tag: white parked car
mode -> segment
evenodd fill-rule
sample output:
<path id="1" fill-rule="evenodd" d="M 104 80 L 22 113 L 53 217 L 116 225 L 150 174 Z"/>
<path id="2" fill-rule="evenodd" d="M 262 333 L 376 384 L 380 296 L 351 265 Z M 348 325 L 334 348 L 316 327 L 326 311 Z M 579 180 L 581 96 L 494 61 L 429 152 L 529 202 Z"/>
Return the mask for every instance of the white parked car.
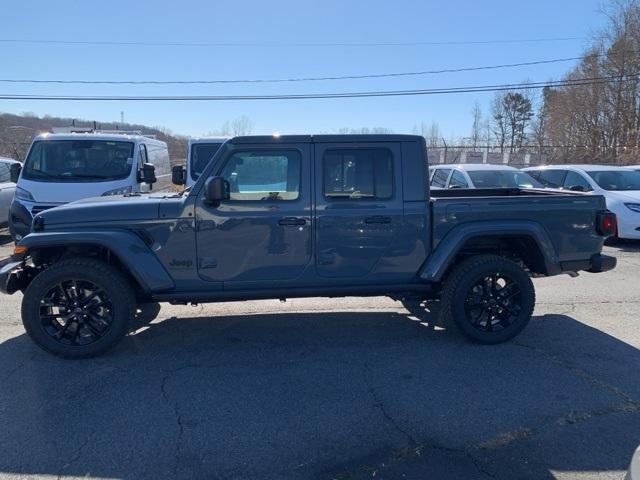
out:
<path id="1" fill-rule="evenodd" d="M 10 208 L 14 195 L 16 185 L 11 180 L 11 165 L 20 165 L 20 162 L 12 159 L 0 157 L 0 226 L 8 225 Z"/>
<path id="2" fill-rule="evenodd" d="M 174 184 L 183 185 L 190 187 L 195 184 L 200 175 L 209 162 L 228 138 L 229 137 L 207 137 L 203 138 L 188 139 L 187 152 L 187 160 L 186 167 L 177 165 L 173 167 L 173 172 L 172 176 Z"/>
<path id="3" fill-rule="evenodd" d="M 30 232 L 32 219 L 38 212 L 70 202 L 91 197 L 144 193 L 152 190 L 168 190 L 171 185 L 171 166 L 166 143 L 144 135 L 112 132 L 90 132 L 84 133 L 58 133 L 37 135 L 33 140 L 17 182 L 14 199 L 11 206 L 9 224 L 12 237 L 17 241 Z"/>
<path id="4" fill-rule="evenodd" d="M 624 239 L 640 239 L 640 172 L 628 168 L 605 165 L 552 165 L 541 167 L 532 167 L 523 169 L 548 188 L 562 189 L 601 195 L 605 197 L 607 208 L 617 215 L 618 225 L 617 237 Z"/>
<path id="5" fill-rule="evenodd" d="M 481 164 L 442 164 L 429 167 L 429 173 L 430 185 L 432 189 L 496 188 L 543 188 L 543 186 L 529 175 L 513 167 L 505 165 Z"/>
<path id="6" fill-rule="evenodd" d="M 640 447 L 638 447 L 633 456 L 629 468 L 625 477 L 625 480 L 640 480 Z"/>

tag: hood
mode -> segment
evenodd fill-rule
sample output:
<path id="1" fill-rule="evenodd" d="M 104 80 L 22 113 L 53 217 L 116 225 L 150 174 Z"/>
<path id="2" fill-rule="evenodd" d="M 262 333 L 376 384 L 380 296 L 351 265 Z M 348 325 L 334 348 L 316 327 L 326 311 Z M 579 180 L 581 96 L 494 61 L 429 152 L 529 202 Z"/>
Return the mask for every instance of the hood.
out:
<path id="1" fill-rule="evenodd" d="M 53 205 L 71 202 L 86 198 L 91 198 L 100 196 L 109 191 L 119 189 L 125 188 L 131 185 L 130 179 L 126 179 L 114 181 L 61 182 L 43 182 L 20 178 L 17 186 L 30 193 L 36 203 Z"/>
<path id="2" fill-rule="evenodd" d="M 45 227 L 60 224 L 98 224 L 112 222 L 120 222 L 124 224 L 134 221 L 158 219 L 159 215 L 160 205 L 163 201 L 163 197 L 149 196 L 115 196 L 88 198 L 63 205 L 43 212 L 36 216 L 44 219 Z"/>

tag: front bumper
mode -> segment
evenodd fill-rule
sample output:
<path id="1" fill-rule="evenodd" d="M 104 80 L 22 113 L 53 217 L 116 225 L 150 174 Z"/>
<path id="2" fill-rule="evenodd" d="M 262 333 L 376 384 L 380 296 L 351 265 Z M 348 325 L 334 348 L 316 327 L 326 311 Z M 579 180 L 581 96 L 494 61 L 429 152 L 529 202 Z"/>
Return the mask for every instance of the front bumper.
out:
<path id="1" fill-rule="evenodd" d="M 22 258 L 17 258 L 14 256 L 13 256 L 0 260 L 0 292 L 6 294 L 12 294 L 24 287 L 27 282 L 27 273 L 24 268 L 24 263 Z"/>

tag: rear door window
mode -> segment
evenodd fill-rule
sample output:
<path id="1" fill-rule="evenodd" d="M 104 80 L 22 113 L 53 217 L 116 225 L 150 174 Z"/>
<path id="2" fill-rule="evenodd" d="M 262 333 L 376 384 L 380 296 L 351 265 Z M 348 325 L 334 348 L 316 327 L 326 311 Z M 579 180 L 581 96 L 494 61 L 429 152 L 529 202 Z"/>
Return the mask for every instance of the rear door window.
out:
<path id="1" fill-rule="evenodd" d="M 390 199 L 393 194 L 393 158 L 390 150 L 382 148 L 368 148 L 364 149 L 350 149 L 328 150 L 324 153 L 323 160 L 324 193 L 325 197 Z"/>
<path id="2" fill-rule="evenodd" d="M 549 169 L 551 170 L 541 170 L 538 179 L 542 184 L 548 187 L 555 188 L 562 188 L 567 171 L 563 170 Z"/>
<path id="3" fill-rule="evenodd" d="M 567 171 L 566 177 L 564 181 L 563 188 L 569 190 L 576 189 L 572 187 L 582 187 L 582 191 L 589 192 L 587 191 L 592 191 L 592 188 L 588 181 L 584 178 L 578 173 L 571 171 Z"/>
<path id="4" fill-rule="evenodd" d="M 449 183 L 448 188 L 468 188 L 469 186 L 467 181 L 463 173 L 457 170 L 453 170 Z"/>
<path id="5" fill-rule="evenodd" d="M 446 186 L 448 178 L 451 172 L 451 169 L 438 168 L 434 172 L 431 182 L 431 186 L 436 187 L 444 188 Z"/>

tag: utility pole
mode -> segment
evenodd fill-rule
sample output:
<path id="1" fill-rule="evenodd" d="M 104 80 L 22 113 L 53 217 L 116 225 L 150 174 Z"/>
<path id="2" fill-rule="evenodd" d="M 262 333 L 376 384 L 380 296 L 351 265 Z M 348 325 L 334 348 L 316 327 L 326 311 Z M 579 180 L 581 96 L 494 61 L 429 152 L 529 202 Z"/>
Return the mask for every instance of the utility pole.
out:
<path id="1" fill-rule="evenodd" d="M 120 121 L 123 126 L 124 124 L 124 111 L 121 111 L 120 114 Z"/>

